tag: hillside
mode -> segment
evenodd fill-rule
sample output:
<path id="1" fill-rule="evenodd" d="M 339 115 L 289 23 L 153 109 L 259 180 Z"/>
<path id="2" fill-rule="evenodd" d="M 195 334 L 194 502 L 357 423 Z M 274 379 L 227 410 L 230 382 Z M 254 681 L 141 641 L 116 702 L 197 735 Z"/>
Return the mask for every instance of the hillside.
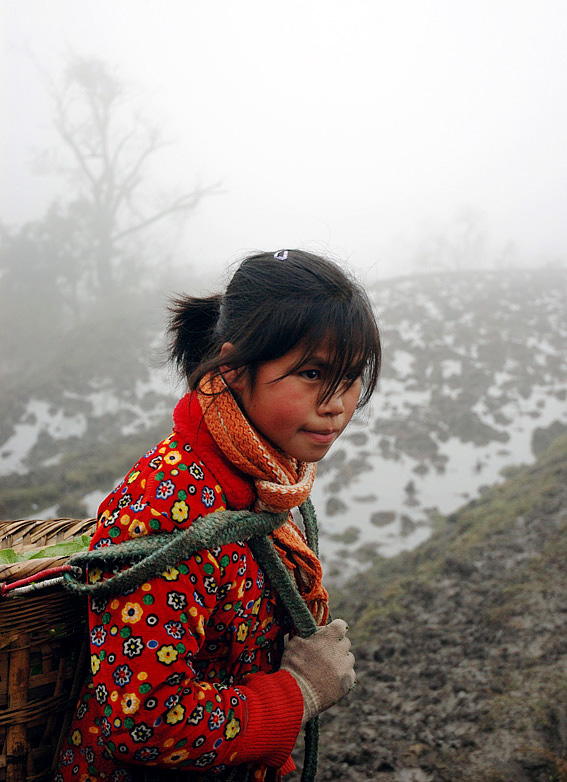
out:
<path id="1" fill-rule="evenodd" d="M 501 479 L 502 469 L 531 461 L 550 440 L 567 430 L 567 327 L 565 316 L 567 273 L 562 269 L 441 272 L 381 281 L 371 291 L 383 327 L 384 357 L 381 381 L 370 408 L 362 412 L 320 466 L 313 494 L 321 525 L 321 549 L 328 580 L 341 581 L 381 555 L 388 556 L 411 549 L 428 537 L 438 514 L 447 514 Z M 157 308 L 151 291 L 108 303 L 108 307 L 72 331 L 59 344 L 46 346 L 44 358 L 6 384 L 0 403 L 0 518 L 62 515 L 85 516 L 95 514 L 98 503 L 144 451 L 169 432 L 172 408 L 181 390 L 158 366 L 164 310 Z"/>
<path id="2" fill-rule="evenodd" d="M 350 431 L 321 464 L 314 494 L 317 508 L 323 513 L 325 535 L 323 545 L 330 573 L 344 573 L 346 557 L 350 574 L 375 553 L 387 556 L 416 545 L 427 537 L 437 513 L 447 514 L 500 479 L 505 467 L 530 462 L 552 439 L 567 430 L 567 274 L 560 270 L 504 270 L 430 274 L 383 281 L 372 291 L 383 326 L 384 358 L 379 388 L 369 411 L 352 423 Z"/>
<path id="3" fill-rule="evenodd" d="M 441 521 L 431 539 L 413 551 L 379 563 L 349 583 L 344 592 L 335 595 L 335 612 L 349 620 L 355 649 L 359 684 L 350 698 L 321 717 L 320 780 L 412 782 L 558 782 L 567 781 L 567 644 L 565 633 L 567 606 L 565 599 L 567 548 L 567 436 L 554 442 L 532 466 L 518 470 L 508 480 Z"/>

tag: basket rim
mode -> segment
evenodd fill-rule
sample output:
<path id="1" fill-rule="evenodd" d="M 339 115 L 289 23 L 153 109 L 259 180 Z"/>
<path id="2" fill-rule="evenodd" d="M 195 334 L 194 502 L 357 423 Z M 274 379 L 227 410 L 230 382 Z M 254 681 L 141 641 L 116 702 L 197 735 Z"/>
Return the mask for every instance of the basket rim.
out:
<path id="1" fill-rule="evenodd" d="M 80 535 L 92 535 L 96 527 L 96 518 L 81 519 L 59 518 L 51 519 L 30 519 L 4 520 L 0 521 L 0 549 L 12 549 L 17 553 L 24 554 L 70 540 Z M 38 573 L 45 569 L 62 565 L 68 561 L 70 555 L 64 555 L 60 554 L 36 559 L 0 564 L 0 582 L 9 583 Z"/>
<path id="2" fill-rule="evenodd" d="M 41 558 L 32 560 L 25 560 L 13 563 L 0 564 L 0 583 L 8 583 L 37 574 L 46 569 L 60 566 L 66 564 L 69 559 L 69 555 L 61 555 L 61 556 Z"/>
<path id="3" fill-rule="evenodd" d="M 16 548 L 27 536 L 31 542 L 37 539 L 62 535 L 64 540 L 80 534 L 88 534 L 93 532 L 97 519 L 93 517 L 81 519 L 62 517 L 61 518 L 0 520 L 0 548 Z M 8 547 L 5 542 L 11 538 L 11 543 Z"/>

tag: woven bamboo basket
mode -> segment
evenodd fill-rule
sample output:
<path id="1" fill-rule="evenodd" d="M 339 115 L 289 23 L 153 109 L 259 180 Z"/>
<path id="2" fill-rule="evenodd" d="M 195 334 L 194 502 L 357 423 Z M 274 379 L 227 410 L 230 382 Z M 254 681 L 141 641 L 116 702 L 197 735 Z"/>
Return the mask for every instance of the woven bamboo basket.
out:
<path id="1" fill-rule="evenodd" d="M 86 629 L 87 613 L 84 599 L 66 591 L 62 586 L 51 586 L 46 589 L 15 597 L 8 593 L 0 597 L 0 782 L 43 782 L 51 779 L 60 744 L 71 719 L 84 676 L 88 650 Z M 96 520 L 51 519 L 36 520 L 0 521 L 0 548 L 10 548 L 21 553 L 66 541 L 78 535 L 93 534 Z M 69 557 L 57 556 L 0 566 L 0 582 L 10 583 L 65 563 Z"/>

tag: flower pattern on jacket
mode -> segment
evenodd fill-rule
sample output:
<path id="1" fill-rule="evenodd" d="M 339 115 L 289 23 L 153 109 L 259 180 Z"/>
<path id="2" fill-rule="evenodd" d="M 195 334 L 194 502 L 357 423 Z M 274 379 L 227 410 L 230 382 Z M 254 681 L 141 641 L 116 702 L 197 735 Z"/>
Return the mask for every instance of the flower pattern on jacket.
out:
<path id="1" fill-rule="evenodd" d="M 191 771 L 191 780 L 214 774 L 222 777 L 224 769 L 238 764 L 238 739 L 246 722 L 245 696 L 237 687 L 254 674 L 274 672 L 281 658 L 283 635 L 287 630 L 283 612 L 245 542 L 197 552 L 126 595 L 109 599 L 90 599 L 90 675 L 82 691 L 72 727 L 62 751 L 56 782 L 128 781 L 135 765 Z M 128 539 L 185 528 L 197 517 L 227 507 L 222 488 L 206 465 L 196 459 L 189 446 L 175 432 L 146 454 L 100 506 L 97 529 L 91 549 L 117 544 Z M 109 575 L 91 567 L 88 580 L 95 582 Z M 263 780 L 266 769 L 257 769 L 253 779 Z"/>

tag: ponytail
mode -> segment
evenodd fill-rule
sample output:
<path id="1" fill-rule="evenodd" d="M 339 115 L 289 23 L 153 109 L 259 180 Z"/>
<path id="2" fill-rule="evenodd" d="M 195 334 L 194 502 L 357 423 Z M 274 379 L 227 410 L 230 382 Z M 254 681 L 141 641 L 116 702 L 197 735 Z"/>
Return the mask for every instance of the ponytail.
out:
<path id="1" fill-rule="evenodd" d="M 170 315 L 168 323 L 169 347 L 169 357 L 183 376 L 189 378 L 200 364 L 207 359 L 214 341 L 214 333 L 219 316 L 222 299 L 222 294 L 216 294 L 205 298 L 200 298 L 188 296 L 180 296 L 173 299 L 168 307 Z"/>

